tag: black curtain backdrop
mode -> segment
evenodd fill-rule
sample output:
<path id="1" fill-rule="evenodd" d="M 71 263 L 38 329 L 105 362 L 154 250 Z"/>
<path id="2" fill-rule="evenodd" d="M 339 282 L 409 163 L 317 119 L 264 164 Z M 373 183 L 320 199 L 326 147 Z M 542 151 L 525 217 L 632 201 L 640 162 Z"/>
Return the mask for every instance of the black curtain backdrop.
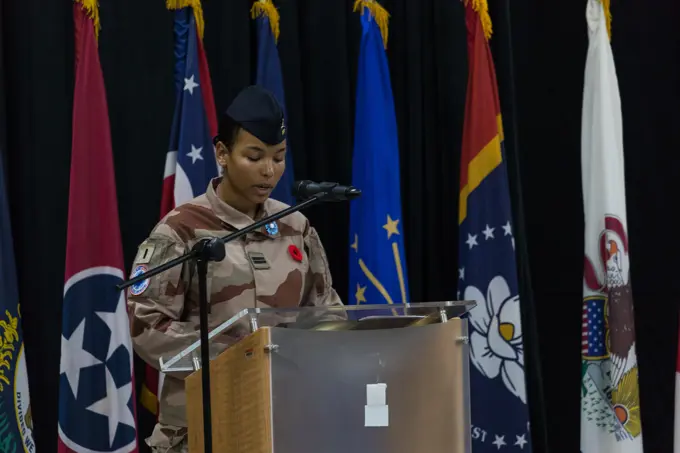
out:
<path id="1" fill-rule="evenodd" d="M 525 328 L 527 332 L 527 362 L 535 452 L 578 452 L 580 408 L 580 333 L 583 245 L 583 215 L 580 174 L 581 105 L 586 47 L 585 1 L 488 0 L 494 26 L 492 46 L 497 69 L 512 182 Z M 2 2 L 3 76 L 6 86 L 8 176 L 37 449 L 41 452 L 56 451 L 60 339 L 70 155 L 74 56 L 71 0 L 26 0 Z M 680 188 L 679 163 L 678 110 L 680 71 L 678 66 L 680 3 L 670 0 L 651 2 L 613 2 L 613 47 L 622 95 L 629 229 L 636 314 L 644 443 L 647 452 L 671 452 L 679 280 L 673 258 L 680 253 L 680 243 L 673 237 L 672 203 Z M 413 301 L 434 301 L 456 297 L 458 174 L 467 75 L 466 38 L 462 4 L 457 0 L 383 0 L 391 16 L 388 52 L 399 129 L 406 250 Z M 100 53 L 108 95 L 124 253 L 129 266 L 137 247 L 158 220 L 163 169 L 173 111 L 173 17 L 161 0 L 101 0 Z M 352 11 L 352 0 L 276 0 L 281 16 L 280 56 L 282 61 L 296 178 L 351 183 L 355 82 L 360 34 L 359 16 Z M 205 39 L 217 108 L 222 111 L 241 88 L 254 81 L 255 47 L 250 14 L 251 0 L 204 0 Z M 348 204 L 316 207 L 306 212 L 324 239 L 337 291 L 347 302 Z"/>

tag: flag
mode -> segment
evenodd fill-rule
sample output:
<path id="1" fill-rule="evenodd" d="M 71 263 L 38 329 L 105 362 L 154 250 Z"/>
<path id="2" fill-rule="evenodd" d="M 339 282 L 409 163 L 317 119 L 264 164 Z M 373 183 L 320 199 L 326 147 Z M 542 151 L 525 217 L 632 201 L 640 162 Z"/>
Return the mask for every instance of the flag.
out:
<path id="1" fill-rule="evenodd" d="M 385 48 L 387 36 L 387 12 L 375 1 L 368 0 L 355 2 L 355 11 L 361 9 L 362 33 L 358 68 L 352 184 L 362 191 L 362 196 L 350 203 L 350 244 L 349 287 L 350 304 L 396 304 L 409 302 L 409 293 L 407 271 L 404 249 L 404 233 L 401 210 L 399 150 L 398 146 L 397 127 L 388 63 Z"/>
<path id="2" fill-rule="evenodd" d="M 25 451 L 31 453 L 36 452 L 32 433 L 33 425 L 22 326 L 13 245 L 8 198 L 6 191 L 5 176 L 3 157 L 0 149 L 0 451 L 5 452 Z M 2 119 L 4 123 L 4 108 Z"/>
<path id="3" fill-rule="evenodd" d="M 212 138 L 217 135 L 217 124 L 208 67 L 200 35 L 201 30 L 197 17 L 202 17 L 198 13 L 199 9 L 186 6 L 175 11 L 175 77 L 177 96 L 170 140 L 170 148 L 166 161 L 166 173 L 169 177 L 174 173 L 173 191 L 174 199 L 174 206 L 178 206 L 204 193 L 210 180 L 218 175 L 218 167 Z M 198 2 L 186 1 L 193 4 Z M 172 181 L 165 178 L 165 182 Z"/>
<path id="4" fill-rule="evenodd" d="M 255 0 L 251 11 L 252 17 L 256 20 L 257 42 L 257 59 L 256 84 L 270 91 L 281 105 L 284 111 L 284 118 L 287 118 L 285 104 L 285 99 L 282 72 L 277 47 L 279 32 L 279 14 L 271 0 Z M 289 139 L 286 148 L 286 170 L 271 195 L 272 198 L 292 206 L 295 202 L 292 192 L 294 181 L 294 176 L 291 144 Z"/>
<path id="5" fill-rule="evenodd" d="M 111 138 L 105 89 L 97 48 L 98 15 L 96 1 L 86 0 L 84 4 L 74 2 L 74 17 L 76 52 L 75 85 L 73 105 L 72 146 L 62 325 L 58 421 L 58 449 L 60 453 L 110 452 L 125 453 L 138 451 L 137 442 L 132 347 L 124 292 L 116 288 L 125 278 L 117 205 Z"/>
<path id="6" fill-rule="evenodd" d="M 470 343 L 470 379 L 472 442 L 472 452 L 532 451 L 527 400 L 519 290 L 516 262 L 513 219 L 511 207 L 507 162 L 505 155 L 503 127 L 494 65 L 488 41 L 491 35 L 491 24 L 485 0 L 466 1 L 466 22 L 469 72 L 462 144 L 459 207 L 459 242 L 458 299 L 475 300 L 477 304 L 469 313 Z"/>
<path id="7" fill-rule="evenodd" d="M 582 319 L 581 451 L 585 453 L 614 452 L 639 453 L 643 452 L 642 439 L 633 304 L 630 277 L 629 240 L 627 228 L 621 105 L 614 62 L 608 34 L 608 13 L 598 0 L 588 0 L 586 16 L 589 38 L 585 69 L 582 118 L 582 184 L 585 220 Z"/>
<path id="8" fill-rule="evenodd" d="M 174 32 L 175 36 L 175 70 L 176 104 L 171 128 L 169 150 L 166 156 L 160 213 L 161 219 L 177 206 L 188 201 L 205 192 L 210 180 L 219 174 L 212 138 L 216 136 L 218 127 L 210 75 L 207 60 L 202 41 L 204 27 L 202 9 L 199 1 L 181 0 L 168 2 L 169 8 L 175 10 Z M 140 394 L 140 401 L 147 410 L 158 416 L 158 399 L 164 375 L 155 368 L 147 364 L 145 368 L 145 377 Z"/>

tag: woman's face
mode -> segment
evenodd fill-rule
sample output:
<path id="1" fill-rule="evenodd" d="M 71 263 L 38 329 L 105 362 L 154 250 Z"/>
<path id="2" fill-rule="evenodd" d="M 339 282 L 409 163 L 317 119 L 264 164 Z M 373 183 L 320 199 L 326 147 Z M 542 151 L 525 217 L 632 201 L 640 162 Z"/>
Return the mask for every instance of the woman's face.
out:
<path id="1" fill-rule="evenodd" d="M 218 142 L 216 149 L 218 162 L 223 169 L 228 183 L 237 196 L 252 204 L 261 204 L 269 197 L 272 191 L 279 181 L 285 169 L 286 140 L 276 145 L 267 145 L 252 134 L 240 128 L 232 148 L 228 150 L 222 142 Z"/>

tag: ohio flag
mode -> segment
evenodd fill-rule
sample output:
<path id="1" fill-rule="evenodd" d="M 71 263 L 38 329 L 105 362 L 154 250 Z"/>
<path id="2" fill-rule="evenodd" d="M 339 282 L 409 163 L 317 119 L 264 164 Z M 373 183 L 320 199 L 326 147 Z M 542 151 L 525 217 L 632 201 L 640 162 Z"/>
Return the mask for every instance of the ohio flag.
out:
<path id="1" fill-rule="evenodd" d="M 586 12 L 589 42 L 585 71 L 582 118 L 582 185 L 585 220 L 585 245 L 582 314 L 581 452 L 586 453 L 641 453 L 643 449 L 641 427 L 635 330 L 630 274 L 630 246 L 627 227 L 621 106 L 614 62 L 607 29 L 606 11 L 598 0 L 588 0 Z"/>
<path id="2" fill-rule="evenodd" d="M 190 200 L 204 193 L 210 180 L 219 174 L 212 140 L 217 134 L 217 121 L 210 76 L 206 57 L 201 38 L 202 22 L 196 19 L 202 17 L 199 2 L 188 2 L 196 5 L 181 7 L 175 11 L 175 71 L 176 101 L 173 122 L 171 130 L 169 150 L 166 157 L 160 214 L 161 218 L 177 206 Z M 158 416 L 158 399 L 163 380 L 163 374 L 147 364 L 144 383 L 140 397 L 143 406 Z"/>
<path id="3" fill-rule="evenodd" d="M 175 11 L 175 64 L 176 102 L 170 140 L 170 146 L 166 161 L 162 208 L 162 216 L 173 208 L 204 193 L 210 180 L 219 174 L 212 140 L 217 134 L 217 123 L 210 77 L 206 58 L 198 28 L 194 8 L 188 6 Z M 171 192 L 173 197 L 168 197 Z"/>
<path id="4" fill-rule="evenodd" d="M 115 287 L 125 280 L 122 247 L 118 216 L 111 139 L 105 90 L 97 48 L 95 21 L 97 11 L 95 2 L 85 0 L 85 5 L 78 2 L 73 4 L 76 48 L 75 88 L 73 106 L 73 129 L 62 327 L 59 387 L 58 453 L 87 453 L 96 452 L 125 453 L 137 451 L 137 440 L 132 347 L 124 292 Z"/>

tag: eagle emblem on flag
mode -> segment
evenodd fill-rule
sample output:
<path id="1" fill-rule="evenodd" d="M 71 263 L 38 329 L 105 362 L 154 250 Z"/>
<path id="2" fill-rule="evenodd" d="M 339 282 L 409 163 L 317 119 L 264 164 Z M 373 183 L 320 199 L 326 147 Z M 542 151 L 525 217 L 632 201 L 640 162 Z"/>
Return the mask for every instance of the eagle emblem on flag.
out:
<path id="1" fill-rule="evenodd" d="M 584 282 L 591 295 L 584 298 L 582 322 L 583 392 L 586 397 L 585 414 L 600 427 L 614 433 L 619 440 L 638 436 L 641 432 L 638 385 L 637 360 L 635 348 L 635 335 L 632 292 L 630 282 L 630 267 L 628 238 L 623 224 L 618 217 L 609 214 L 605 218 L 605 227 L 599 238 L 599 256 L 595 261 L 585 254 Z"/>

